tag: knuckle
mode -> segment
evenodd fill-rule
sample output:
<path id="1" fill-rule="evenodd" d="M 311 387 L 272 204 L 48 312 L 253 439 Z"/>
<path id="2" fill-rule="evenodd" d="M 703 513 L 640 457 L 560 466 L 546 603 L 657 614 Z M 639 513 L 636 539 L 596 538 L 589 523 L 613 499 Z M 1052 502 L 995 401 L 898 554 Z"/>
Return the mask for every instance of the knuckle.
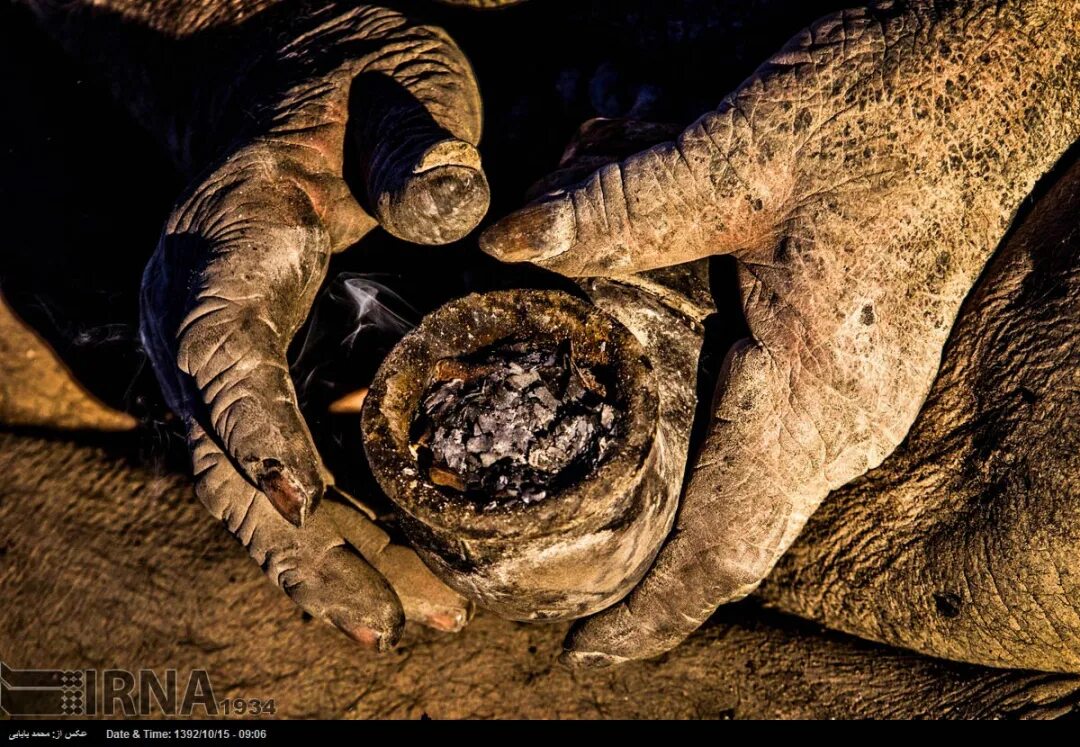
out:
<path id="1" fill-rule="evenodd" d="M 244 495 L 254 490 L 238 478 L 228 460 L 206 440 L 196 444 L 192 452 L 192 458 L 196 496 L 214 517 L 224 522 L 231 533 L 235 534 L 241 523 L 240 515 L 246 514 L 253 502 L 254 495 Z"/>
<path id="2" fill-rule="evenodd" d="M 220 369 L 221 361 L 231 334 L 240 326 L 241 318 L 240 310 L 233 304 L 219 297 L 203 295 L 180 323 L 176 336 L 178 365 L 183 372 L 198 379 L 212 361 L 218 364 L 215 368 Z"/>
<path id="3" fill-rule="evenodd" d="M 276 585 L 292 597 L 308 580 L 307 575 L 304 571 L 305 564 L 295 543 L 291 543 L 284 545 L 276 545 L 265 550 L 260 557 L 252 556 L 261 566 L 267 577 Z"/>
<path id="4" fill-rule="evenodd" d="M 319 554 L 310 552 L 310 539 L 304 532 L 289 525 L 275 513 L 261 494 L 252 488 L 243 501 L 233 501 L 225 518 L 226 526 L 275 585 L 289 592 L 298 588 L 311 579 L 311 575 L 308 571 L 319 567 Z"/>

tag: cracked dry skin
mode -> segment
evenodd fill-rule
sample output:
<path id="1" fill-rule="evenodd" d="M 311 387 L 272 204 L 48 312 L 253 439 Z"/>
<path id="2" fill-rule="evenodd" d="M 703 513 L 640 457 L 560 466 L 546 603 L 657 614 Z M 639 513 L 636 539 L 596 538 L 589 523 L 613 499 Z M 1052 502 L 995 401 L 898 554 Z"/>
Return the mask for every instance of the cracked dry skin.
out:
<path id="1" fill-rule="evenodd" d="M 777 717 L 808 718 L 911 717 L 1050 717 L 1075 711 L 1080 704 L 1080 677 L 950 663 L 867 642 L 743 604 L 728 610 L 666 657 L 603 672 L 574 674 L 555 664 L 566 625 L 525 626 L 482 615 L 453 638 L 411 627 L 397 653 L 384 657 L 361 656 L 334 631 L 313 625 L 268 584 L 220 526 L 205 520 L 184 475 L 139 460 L 137 444 L 112 437 L 108 446 L 0 432 L 0 587 L 7 602 L 0 610 L 0 655 L 14 667 L 207 669 L 218 697 L 275 697 L 282 717 Z M 759 594 L 770 606 L 862 635 L 970 661 L 994 651 L 998 666 L 1055 668 L 1078 655 L 1077 590 L 1054 590 L 1052 578 L 1068 579 L 1079 548 L 1077 449 L 1058 448 L 1080 438 L 1075 412 L 1080 356 L 1075 355 L 1080 257 L 1080 164 L 1045 195 L 989 268 L 964 308 L 943 359 L 943 372 L 904 447 L 862 479 L 831 497 Z M 935 595 L 955 594 L 957 615 L 939 613 Z M 1017 481 L 986 492 L 1010 473 Z M 1027 583 L 1040 577 L 1051 583 L 1042 589 Z"/>
<path id="2" fill-rule="evenodd" d="M 1080 5 L 1074 0 L 940 2 L 878 2 L 825 17 L 797 35 L 720 104 L 674 140 L 601 171 L 507 233 L 524 243 L 541 242 L 542 264 L 569 274 L 620 273 L 726 252 L 740 260 L 740 297 L 753 335 L 732 348 L 710 435 L 692 475 L 675 535 L 632 603 L 616 608 L 576 644 L 615 661 L 658 653 L 677 643 L 717 605 L 752 591 L 792 542 L 827 493 L 875 467 L 903 439 L 928 391 L 957 308 L 1034 183 L 1078 136 L 1076 32 Z M 379 7 L 313 3 L 294 14 L 275 2 L 163 4 L 149 14 L 140 3 L 117 0 L 66 17 L 72 4 L 32 3 L 69 48 L 100 63 L 181 165 L 191 169 L 226 147 L 226 154 L 177 205 L 147 276 L 148 340 L 165 387 L 184 410 L 209 410 L 212 432 L 191 427 L 201 495 L 214 515 L 227 520 L 275 579 L 310 592 L 323 581 L 288 562 L 289 531 L 268 521 L 250 484 L 262 484 L 278 511 L 299 524 L 319 493 L 324 479 L 280 358 L 334 252 L 380 223 L 401 235 L 427 228 L 399 176 L 429 163 L 423 148 L 397 147 L 395 137 L 410 132 L 378 83 L 388 71 L 413 70 L 430 117 L 454 137 L 430 156 L 479 186 L 475 147 L 480 129 L 479 97 L 467 63 L 446 35 Z M 139 45 L 95 45 L 89 19 L 106 24 L 119 17 L 192 42 L 237 90 L 208 81 L 177 81 L 140 61 Z M 357 211 L 340 175 L 347 138 L 342 101 L 354 84 L 369 116 L 358 129 L 369 211 Z M 360 616 L 390 639 L 401 621 L 388 590 L 373 578 L 371 599 L 384 613 Z M 201 33 L 212 39 L 259 39 L 257 46 L 199 47 Z M 253 203 L 265 209 L 240 225 L 232 218 Z M 720 67 L 727 56 L 698 58 L 702 68 Z M 343 558 L 339 571 L 360 573 L 363 566 Z M 255 332 L 246 342 L 227 332 L 241 327 Z M 264 21 L 273 33 L 244 37 Z M 477 189 L 472 209 L 486 203 L 486 189 Z M 436 224 L 435 238 L 459 234 Z M 218 252 L 232 261 L 205 262 Z"/>
<path id="3" fill-rule="evenodd" d="M 586 477 L 604 458 L 616 433 L 616 408 L 605 400 L 606 390 L 594 371 L 582 369 L 573 361 L 570 345 L 543 341 L 507 342 L 464 358 L 443 360 L 436 364 L 432 382 L 424 392 L 413 428 L 419 432 L 418 455 L 422 465 L 430 461 L 429 480 L 486 508 L 519 502 L 526 505 L 544 500 L 561 489 Z"/>
<path id="4" fill-rule="evenodd" d="M 731 346 L 716 394 L 713 421 L 691 474 L 674 531 L 651 573 L 628 599 L 578 627 L 571 642 L 582 663 L 613 663 L 660 654 L 678 643 L 720 605 L 751 593 L 798 536 L 826 496 L 879 465 L 904 439 L 929 391 L 957 312 L 1033 186 L 1080 136 L 1080 1 L 1031 0 L 1026 2 L 883 2 L 828 15 L 794 37 L 719 105 L 670 141 L 603 168 L 576 186 L 511 215 L 484 232 L 482 247 L 505 260 L 529 260 L 572 277 L 629 273 L 719 254 L 731 254 L 738 263 L 739 295 L 751 335 Z"/>
<path id="5" fill-rule="evenodd" d="M 607 673 L 573 676 L 551 665 L 564 627 L 519 627 L 482 617 L 462 636 L 451 640 L 415 631 L 398 658 L 375 660 L 362 657 L 332 633 L 305 626 L 211 521 L 207 523 L 187 498 L 187 482 L 109 450 L 65 441 L 3 434 L 0 461 L 8 478 L 0 489 L 0 585 L 10 603 L 0 612 L 1 640 L 17 642 L 24 660 L 5 652 L 3 658 L 27 667 L 56 662 L 68 666 L 206 666 L 229 695 L 251 695 L 256 688 L 280 693 L 290 715 L 494 715 L 777 715 L 1054 715 L 1077 704 L 1076 678 L 946 664 L 744 610 L 712 626 L 663 659 Z M 763 594 L 775 606 L 858 634 L 964 660 L 1049 668 L 1075 667 L 1078 593 L 1072 584 L 1077 553 L 1075 449 L 1055 448 L 1075 441 L 1076 315 L 1075 283 L 1061 284 L 1060 245 L 1040 240 L 1056 231 L 1036 222 L 1021 261 L 991 265 L 976 292 L 991 303 L 961 317 L 942 363 L 956 397 L 929 396 L 932 404 L 913 427 L 909 446 L 825 503 Z M 1071 226 L 1080 207 L 1074 202 L 1057 206 Z M 108 631 L 85 625 L 85 619 L 113 619 Z M 1076 268 L 1074 237 L 1071 246 L 1065 266 Z M 987 373 L 969 386 L 966 377 L 982 369 Z"/>
<path id="6" fill-rule="evenodd" d="M 279 717 L 410 718 L 431 717 L 584 718 L 783 717 L 804 718 L 1053 716 L 1080 704 L 1080 680 L 1067 676 L 997 670 L 941 662 L 823 630 L 818 626 L 748 608 L 732 611 L 665 658 L 596 674 L 572 673 L 555 662 L 567 625 L 520 625 L 482 613 L 462 633 L 449 637 L 411 626 L 397 651 L 382 657 L 363 653 L 335 631 L 308 620 L 264 578 L 220 525 L 206 521 L 184 475 L 133 463 L 126 446 L 114 440 L 106 447 L 0 432 L 0 467 L 8 477 L 0 487 L 0 585 L 6 602 L 0 610 L 0 656 L 12 667 L 153 669 L 163 677 L 165 669 L 206 669 L 218 698 L 275 698 Z"/>
<path id="7" fill-rule="evenodd" d="M 330 481 L 299 408 L 285 355 L 289 343 L 307 316 L 333 253 L 344 251 L 378 226 L 402 240 L 425 244 L 449 243 L 474 228 L 488 207 L 489 191 L 476 147 L 481 133 L 481 103 L 470 63 L 446 32 L 382 5 L 327 2 L 91 2 L 56 3 L 30 0 L 26 4 L 69 51 L 107 77 L 117 95 L 162 143 L 181 171 L 193 179 L 174 205 L 143 276 L 140 335 L 165 397 L 187 433 L 197 495 L 212 515 L 226 524 L 271 579 L 312 616 L 334 625 L 367 648 L 392 648 L 408 616 L 441 629 L 460 629 L 469 616 L 470 604 L 435 580 L 410 549 L 390 543 L 388 534 L 368 519 L 342 522 L 313 514 Z M 189 64 L 161 61 L 166 46 Z"/>
<path id="8" fill-rule="evenodd" d="M 968 299 L 944 351 L 941 371 L 916 422 L 903 445 L 876 470 L 832 494 L 760 592 L 770 603 L 843 631 L 947 658 L 994 666 L 1080 672 L 1080 306 L 1080 165 L 1075 148 L 1067 171 L 1016 228 Z"/>

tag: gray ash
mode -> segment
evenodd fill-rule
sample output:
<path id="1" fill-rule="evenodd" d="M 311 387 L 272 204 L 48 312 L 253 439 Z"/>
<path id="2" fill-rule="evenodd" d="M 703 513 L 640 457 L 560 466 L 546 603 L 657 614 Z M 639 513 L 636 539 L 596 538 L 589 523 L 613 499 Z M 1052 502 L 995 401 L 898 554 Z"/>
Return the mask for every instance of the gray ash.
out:
<path id="1" fill-rule="evenodd" d="M 512 502 L 535 503 L 587 474 L 606 457 L 618 428 L 617 409 L 603 381 L 605 372 L 576 365 L 568 343 L 508 342 L 466 357 L 437 362 L 431 383 L 424 393 L 413 429 L 413 444 L 419 463 L 434 484 L 490 508 Z"/>

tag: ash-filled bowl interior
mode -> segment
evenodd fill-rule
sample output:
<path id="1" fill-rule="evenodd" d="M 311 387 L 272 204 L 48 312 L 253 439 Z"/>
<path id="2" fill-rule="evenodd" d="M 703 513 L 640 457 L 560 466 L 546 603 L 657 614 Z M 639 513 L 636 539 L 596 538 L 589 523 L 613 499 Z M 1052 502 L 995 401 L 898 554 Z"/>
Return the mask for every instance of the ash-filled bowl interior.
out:
<path id="1" fill-rule="evenodd" d="M 422 473 L 446 496 L 468 500 L 485 510 L 510 504 L 529 504 L 549 499 L 562 489 L 585 478 L 606 458 L 619 432 L 621 408 L 616 399 L 608 367 L 589 367 L 576 360 L 570 341 L 551 339 L 515 340 L 511 338 L 465 356 L 436 361 L 410 429 L 411 450 Z"/>

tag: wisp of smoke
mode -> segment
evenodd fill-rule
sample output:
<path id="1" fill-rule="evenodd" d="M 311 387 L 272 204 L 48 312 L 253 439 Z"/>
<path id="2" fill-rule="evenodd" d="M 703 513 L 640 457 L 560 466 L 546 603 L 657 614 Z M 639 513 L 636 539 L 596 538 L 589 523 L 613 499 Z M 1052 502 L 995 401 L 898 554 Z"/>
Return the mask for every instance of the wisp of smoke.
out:
<path id="1" fill-rule="evenodd" d="M 292 368 L 299 398 L 305 402 L 314 384 L 333 386 L 335 382 L 326 377 L 326 370 L 337 356 L 338 361 L 350 357 L 361 340 L 373 352 L 388 349 L 417 323 L 420 313 L 385 282 L 397 277 L 385 274 L 342 273 L 329 283 L 317 300 L 307 327 L 307 331 Z"/>
<path id="2" fill-rule="evenodd" d="M 72 340 L 73 344 L 80 347 L 117 343 L 126 343 L 134 341 L 135 335 L 132 326 L 127 324 L 103 324 L 83 329 L 75 334 Z"/>
<path id="3" fill-rule="evenodd" d="M 343 339 L 342 344 L 350 353 L 358 336 L 367 329 L 374 329 L 399 338 L 414 327 L 416 323 L 392 308 L 388 303 L 392 303 L 414 319 L 418 315 L 415 309 L 389 287 L 373 279 L 373 275 L 351 274 L 343 273 L 327 290 L 330 300 L 336 303 L 352 304 L 355 321 L 354 329 Z"/>

